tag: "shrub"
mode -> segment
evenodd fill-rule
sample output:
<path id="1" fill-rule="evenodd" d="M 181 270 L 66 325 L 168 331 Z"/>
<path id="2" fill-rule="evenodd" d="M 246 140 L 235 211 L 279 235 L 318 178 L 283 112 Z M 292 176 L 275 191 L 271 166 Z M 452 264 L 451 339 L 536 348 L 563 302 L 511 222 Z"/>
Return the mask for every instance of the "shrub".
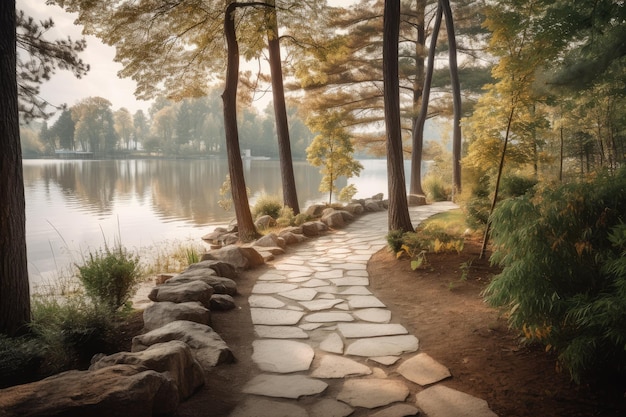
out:
<path id="1" fill-rule="evenodd" d="M 275 219 L 278 218 L 283 207 L 282 199 L 276 196 L 272 196 L 264 194 L 261 194 L 255 203 L 252 209 L 252 213 L 256 219 L 257 218 L 263 215 L 268 215 Z"/>
<path id="2" fill-rule="evenodd" d="M 464 209 L 467 215 L 466 221 L 468 226 L 476 230 L 482 229 L 486 225 L 488 221 L 491 202 L 489 198 L 489 185 L 490 181 L 488 176 L 485 175 L 479 178 L 475 186 L 471 191 L 471 193 L 464 205 Z"/>
<path id="3" fill-rule="evenodd" d="M 537 184 L 537 180 L 535 178 L 531 178 L 518 175 L 508 174 L 510 175 L 503 176 L 501 183 L 500 196 L 506 198 L 517 197 L 521 196 L 525 194 L 530 190 Z"/>
<path id="4" fill-rule="evenodd" d="M 508 312 L 511 326 L 522 331 L 529 342 L 539 342 L 558 353 L 559 364 L 567 368 L 575 381 L 579 381 L 589 371 L 604 369 L 623 369 L 626 365 L 626 328 L 623 321 L 626 316 L 626 229 L 626 169 L 622 169 L 614 176 L 603 174 L 592 182 L 566 185 L 553 189 L 537 190 L 534 196 L 527 195 L 503 202 L 494 212 L 492 233 L 494 246 L 492 261 L 501 265 L 504 270 L 490 283 L 485 292 L 487 302 L 493 306 L 499 306 Z"/>
<path id="5" fill-rule="evenodd" d="M 286 207 L 281 208 L 279 215 L 279 216 L 276 220 L 277 225 L 280 227 L 285 227 L 289 226 L 293 224 L 295 218 L 293 209 L 290 207 L 284 206 Z"/>
<path id="6" fill-rule="evenodd" d="M 338 195 L 338 200 L 344 202 L 350 202 L 354 196 L 355 195 L 356 195 L 358 191 L 355 185 L 353 184 L 349 184 L 341 189 Z"/>
<path id="7" fill-rule="evenodd" d="M 83 285 L 88 296 L 95 302 L 107 307 L 112 311 L 116 311 L 130 299 L 141 275 L 141 271 L 138 257 L 129 253 L 119 242 L 114 248 L 106 247 L 94 252 L 89 252 L 89 256 L 82 265 L 77 265 L 78 277 Z"/>
<path id="8" fill-rule="evenodd" d="M 293 225 L 295 226 L 299 226 L 305 223 L 310 220 L 310 216 L 309 216 L 305 213 L 300 213 L 294 217 L 293 221 Z"/>
<path id="9" fill-rule="evenodd" d="M 424 184 L 424 190 L 428 199 L 432 201 L 446 201 L 450 199 L 451 195 L 451 189 L 450 185 L 445 183 L 439 176 L 435 175 L 427 175 L 424 179 L 423 186 Z"/>
<path id="10" fill-rule="evenodd" d="M 40 366 L 43 361 L 44 350 L 40 343 L 35 339 L 25 337 L 11 338 L 0 334 L 0 389 L 13 385 L 27 383 L 33 380 L 32 376 L 38 372 Z"/>
<path id="11" fill-rule="evenodd" d="M 390 250 L 396 253 L 400 252 L 403 242 L 403 234 L 402 230 L 398 229 L 399 230 L 393 230 L 388 233 L 386 237 L 388 246 Z"/>

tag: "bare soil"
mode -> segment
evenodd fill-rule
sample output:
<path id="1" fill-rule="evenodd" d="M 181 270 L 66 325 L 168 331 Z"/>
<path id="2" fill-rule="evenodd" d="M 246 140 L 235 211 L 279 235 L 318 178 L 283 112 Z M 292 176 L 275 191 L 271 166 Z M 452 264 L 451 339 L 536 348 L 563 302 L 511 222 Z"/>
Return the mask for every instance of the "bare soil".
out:
<path id="1" fill-rule="evenodd" d="M 397 260 L 386 248 L 375 254 L 369 262 L 370 288 L 391 310 L 393 322 L 400 323 L 420 340 L 420 349 L 451 369 L 452 378 L 444 382 L 446 386 L 485 399 L 493 411 L 502 417 L 571 417 L 594 416 L 611 417 L 626 416 L 626 380 L 598 377 L 581 385 L 571 383 L 568 373 L 558 373 L 556 367 L 556 358 L 539 347 L 525 346 L 521 343 L 520 335 L 508 328 L 506 320 L 495 310 L 485 305 L 480 294 L 488 282 L 499 271 L 486 260 L 478 258 L 480 248 L 478 242 L 469 241 L 461 254 L 427 254 L 428 266 L 412 272 L 409 259 Z M 213 327 L 226 341 L 238 359 L 236 363 L 217 367 L 208 377 L 207 385 L 180 406 L 178 416 L 227 416 L 242 398 L 238 393 L 243 385 L 258 372 L 251 361 L 252 343 L 254 336 L 247 300 L 256 278 L 265 271 L 264 267 L 244 273 L 238 281 L 240 294 L 237 298 L 238 310 L 212 313 Z M 129 334 L 140 325 L 136 319 Z"/>

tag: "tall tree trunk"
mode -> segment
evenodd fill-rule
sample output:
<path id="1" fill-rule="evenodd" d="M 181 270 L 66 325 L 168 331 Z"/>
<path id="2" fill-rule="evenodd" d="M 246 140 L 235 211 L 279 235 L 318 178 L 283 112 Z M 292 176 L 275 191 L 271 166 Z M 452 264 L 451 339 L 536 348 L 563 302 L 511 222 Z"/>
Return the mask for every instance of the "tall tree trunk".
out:
<path id="1" fill-rule="evenodd" d="M 25 220 L 25 204 L 22 160 L 19 130 L 18 102 L 16 72 L 16 8 L 15 0 L 0 1 L 0 92 L 0 159 L 0 333 L 12 336 L 25 331 L 30 319 L 30 303 L 26 243 Z"/>
<path id="2" fill-rule="evenodd" d="M 385 0 L 384 7 L 383 50 L 384 111 L 385 116 L 387 143 L 387 160 L 389 197 L 388 224 L 389 230 L 401 230 L 405 232 L 413 230 L 408 209 L 404 168 L 400 116 L 398 52 L 400 13 L 400 0 Z"/>
<path id="3" fill-rule="evenodd" d="M 293 209 L 294 214 L 299 214 L 300 210 L 297 195 L 293 166 L 284 90 L 282 67 L 276 10 L 274 6 L 276 0 L 271 0 L 267 2 L 273 6 L 266 8 L 266 16 L 268 27 L 267 35 L 268 39 L 269 58 L 273 95 L 273 101 L 277 134 L 282 183 L 283 197 L 283 204 Z"/>
<path id="4" fill-rule="evenodd" d="M 224 122 L 227 152 L 232 195 L 238 227 L 239 239 L 244 242 L 254 240 L 258 235 L 252 217 L 249 204 L 239 143 L 237 120 L 237 107 L 236 103 L 239 72 L 239 49 L 236 37 L 234 15 L 235 9 L 243 5 L 235 2 L 229 4 L 226 9 L 224 25 L 224 31 L 227 42 L 227 66 L 225 88 L 222 95 L 224 110 Z"/>
<path id="5" fill-rule="evenodd" d="M 441 4 L 438 4 L 428 55 L 428 61 L 422 93 L 422 99 L 419 113 L 417 119 L 417 123 L 412 132 L 412 155 L 411 170 L 410 193 L 420 195 L 424 194 L 421 183 L 421 167 L 423 147 L 423 138 L 425 122 L 427 118 L 430 93 L 434 69 L 434 65 L 436 46 L 442 20 L 442 9 Z"/>
<path id="6" fill-rule="evenodd" d="M 438 0 L 441 6 L 445 17 L 449 46 L 449 63 L 453 100 L 453 110 L 454 114 L 453 119 L 453 177 L 454 193 L 461 193 L 461 168 L 460 164 L 461 156 L 461 140 L 462 142 L 460 122 L 462 106 L 457 59 L 457 49 L 454 25 L 452 12 L 449 0 Z"/>

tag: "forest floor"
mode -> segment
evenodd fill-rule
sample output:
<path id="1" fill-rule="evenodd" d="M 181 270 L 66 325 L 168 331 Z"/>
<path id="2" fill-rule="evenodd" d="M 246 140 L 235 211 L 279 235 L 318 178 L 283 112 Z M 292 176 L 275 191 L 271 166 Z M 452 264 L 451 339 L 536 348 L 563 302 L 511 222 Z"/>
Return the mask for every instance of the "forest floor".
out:
<path id="1" fill-rule="evenodd" d="M 399 260 L 385 248 L 374 255 L 369 262 L 370 289 L 392 312 L 393 321 L 403 325 L 419 339 L 420 349 L 450 369 L 452 377 L 444 382 L 447 386 L 486 400 L 492 410 L 501 417 L 586 417 L 590 416 L 617 417 L 626 415 L 626 381 L 606 378 L 575 385 L 566 372 L 557 372 L 556 357 L 547 353 L 540 347 L 522 345 L 519 334 L 509 329 L 505 318 L 484 303 L 481 294 L 489 280 L 500 271 L 484 259 L 479 259 L 480 243 L 469 240 L 461 254 L 427 254 L 427 266 L 415 271 L 411 270 L 409 259 Z M 254 270 L 245 272 L 237 282 L 240 294 L 237 298 L 238 310 L 214 313 L 212 319 L 214 328 L 230 346 L 238 360 L 235 364 L 218 366 L 208 377 L 207 385 L 179 407 L 178 417 L 204 415 L 227 416 L 241 398 L 240 389 L 255 373 L 251 358 L 254 335 L 247 298 L 259 272 Z M 136 330 L 140 323 L 136 322 L 131 324 Z"/>

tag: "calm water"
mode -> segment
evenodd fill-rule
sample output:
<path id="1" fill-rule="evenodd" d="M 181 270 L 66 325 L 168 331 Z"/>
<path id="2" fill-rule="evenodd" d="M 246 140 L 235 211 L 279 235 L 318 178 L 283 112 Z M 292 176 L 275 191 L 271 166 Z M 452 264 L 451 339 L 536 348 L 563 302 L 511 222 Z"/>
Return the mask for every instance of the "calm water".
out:
<path id="1" fill-rule="evenodd" d="M 102 247 L 105 241 L 111 244 L 119 237 L 126 247 L 139 250 L 165 242 L 192 239 L 196 241 L 217 226 L 226 224 L 234 218 L 234 212 L 224 211 L 218 204 L 219 190 L 228 172 L 226 160 L 122 160 L 88 161 L 24 160 L 24 173 L 27 223 L 27 240 L 30 280 L 33 287 L 52 281 L 57 272 L 80 257 L 80 253 Z M 252 161 L 244 161 L 246 183 L 251 192 L 251 205 L 261 193 L 282 196 L 279 161 Z M 386 160 L 364 160 L 361 176 L 350 180 L 359 190 L 357 197 L 367 197 L 380 192 L 387 194 Z M 317 169 L 304 162 L 294 162 L 294 168 L 299 201 L 303 209 L 312 203 L 326 201 L 327 195 L 319 193 L 318 188 L 321 177 Z"/>

